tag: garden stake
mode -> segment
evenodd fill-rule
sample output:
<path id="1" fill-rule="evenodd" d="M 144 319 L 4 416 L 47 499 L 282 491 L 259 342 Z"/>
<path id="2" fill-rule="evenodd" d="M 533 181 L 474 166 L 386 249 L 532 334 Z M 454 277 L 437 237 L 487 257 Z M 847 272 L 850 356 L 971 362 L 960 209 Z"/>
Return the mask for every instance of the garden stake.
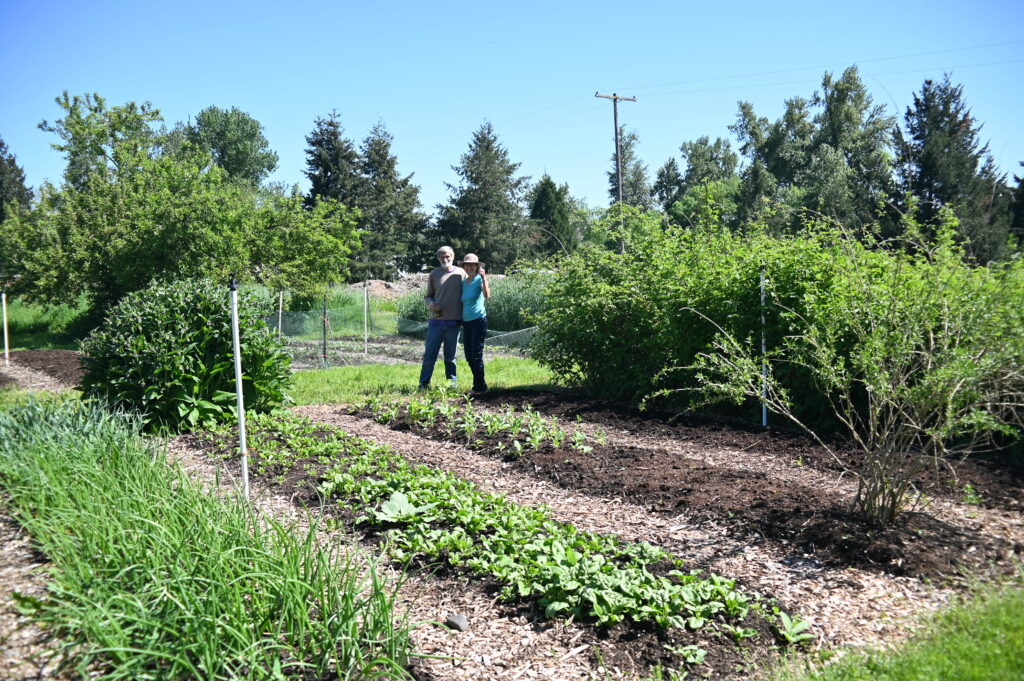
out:
<path id="1" fill-rule="evenodd" d="M 9 366 L 9 340 L 8 331 L 7 306 L 6 291 L 2 291 L 3 324 L 4 346 L 4 352 L 5 366 Z"/>
<path id="2" fill-rule="evenodd" d="M 247 453 L 245 419 L 240 348 L 240 340 L 237 301 L 237 287 L 234 274 L 231 274 L 230 283 L 231 318 L 234 355 L 237 409 L 238 413 L 239 431 L 243 493 L 245 499 L 249 498 L 248 458 Z"/>
<path id="3" fill-rule="evenodd" d="M 364 356 L 368 355 L 368 282 L 364 282 L 364 287 Z"/>
<path id="4" fill-rule="evenodd" d="M 767 376 L 766 341 L 765 322 L 765 277 L 764 268 L 762 267 L 760 273 L 760 304 L 761 326 L 762 379 L 761 397 L 762 417 L 762 427 L 767 428 L 767 402 L 766 404 Z"/>

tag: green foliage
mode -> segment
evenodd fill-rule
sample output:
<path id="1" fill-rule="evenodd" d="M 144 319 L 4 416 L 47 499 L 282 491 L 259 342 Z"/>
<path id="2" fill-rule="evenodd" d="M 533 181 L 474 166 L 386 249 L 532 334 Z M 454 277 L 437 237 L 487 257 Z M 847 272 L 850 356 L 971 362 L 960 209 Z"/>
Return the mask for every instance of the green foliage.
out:
<path id="1" fill-rule="evenodd" d="M 447 185 L 451 195 L 448 204 L 439 206 L 434 238 L 436 245 L 448 244 L 459 254 L 470 252 L 478 254 L 491 271 L 500 272 L 528 253 L 528 230 L 521 203 L 529 179 L 515 176 L 520 164 L 511 162 L 507 150 L 500 143 L 490 123 L 484 123 L 474 134 L 467 152 L 462 156 L 460 165 L 453 168 L 460 178 L 460 185 Z"/>
<path id="2" fill-rule="evenodd" d="M 224 170 L 228 177 L 234 180 L 258 184 L 277 168 L 278 155 L 269 148 L 269 144 L 263 133 L 263 126 L 248 114 L 234 107 L 227 111 L 212 105 L 197 114 L 195 122 L 185 127 L 186 138 L 194 145 L 211 155 L 215 164 Z"/>
<path id="3" fill-rule="evenodd" d="M 609 183 L 609 196 L 612 204 L 619 202 L 618 172 L 621 171 L 622 182 L 621 201 L 625 205 L 640 208 L 650 208 L 652 203 L 652 190 L 647 174 L 647 168 L 638 155 L 639 136 L 635 131 L 626 132 L 625 127 L 620 125 L 618 153 L 613 152 L 611 160 L 612 165 L 607 174 Z M 621 166 L 617 165 L 617 159 L 621 155 Z"/>
<path id="4" fill-rule="evenodd" d="M 770 409 L 815 434 L 795 413 L 795 394 L 808 399 L 785 384 L 777 369 L 798 366 L 812 376 L 819 401 L 823 399 L 851 442 L 862 453 L 862 461 L 853 471 L 858 482 L 857 504 L 868 520 L 886 526 L 915 501 L 912 487 L 916 476 L 934 461 L 952 454 L 967 454 L 990 447 L 994 436 L 1010 436 L 1024 428 L 1024 269 L 1020 263 L 994 268 L 972 268 L 962 264 L 963 252 L 953 244 L 953 226 L 947 224 L 934 244 L 909 240 L 904 251 L 870 250 L 850 236 L 835 235 L 831 249 L 817 256 L 830 261 L 830 279 L 811 279 L 796 305 L 773 300 L 774 315 L 788 332 L 767 356 L 767 376 L 759 353 L 733 332 L 722 329 L 693 365 L 700 388 L 709 399 L 765 399 Z M 917 224 L 908 219 L 907 234 L 913 236 Z"/>
<path id="5" fill-rule="evenodd" d="M 48 589 L 38 594 L 14 594 L 18 606 L 57 636 L 51 645 L 67 664 L 66 674 L 76 678 L 117 679 L 217 679 L 258 680 L 313 677 L 405 679 L 410 650 L 407 623 L 395 616 L 396 592 L 382 581 L 372 561 L 360 561 L 351 550 L 327 547 L 317 540 L 317 522 L 301 533 L 254 512 L 250 504 L 214 493 L 165 464 L 167 454 L 137 434 L 138 421 L 74 401 L 61 404 L 30 402 L 0 414 L 0 483 L 6 508 L 33 538 L 34 546 L 46 556 Z"/>
<path id="6" fill-rule="evenodd" d="M 104 324 L 81 343 L 82 361 L 86 371 L 81 383 L 86 396 L 100 398 L 121 408 L 140 412 L 145 423 L 151 428 L 188 429 L 226 417 L 235 412 L 236 401 L 230 306 L 227 288 L 208 281 L 183 281 L 154 285 L 126 297 L 111 310 Z M 283 404 L 290 379 L 290 361 L 280 341 L 268 331 L 260 318 L 266 313 L 244 295 L 239 296 L 239 326 L 243 373 L 243 394 L 246 408 L 265 412 Z"/>
<path id="7" fill-rule="evenodd" d="M 250 444 L 254 451 L 267 452 L 285 468 L 310 459 L 331 465 L 320 483 L 320 492 L 345 508 L 357 510 L 356 524 L 377 534 L 398 562 L 441 561 L 466 575 L 486 575 L 503 586 L 499 598 L 506 601 L 533 600 L 549 618 L 585 617 L 606 626 L 629 619 L 664 627 L 716 630 L 723 624 L 732 626 L 764 611 L 760 599 L 739 591 L 733 581 L 714 575 L 682 572 L 680 562 L 657 547 L 581 531 L 570 525 L 553 521 L 545 509 L 520 507 L 443 471 L 412 465 L 387 448 L 291 415 L 254 417 Z"/>
<path id="8" fill-rule="evenodd" d="M 10 152 L 5 142 L 0 137 L 0 224 L 6 219 L 9 211 L 15 211 L 28 208 L 32 197 L 32 193 L 25 183 L 24 169 L 17 165 L 15 155 Z M 0 273 L 4 269 L 6 262 L 5 254 L 0 251 Z"/>
<path id="9" fill-rule="evenodd" d="M 36 301 L 59 303 L 85 293 L 93 310 L 104 311 L 129 292 L 140 290 L 153 279 L 202 277 L 225 278 L 231 272 L 277 287 L 305 288 L 343 277 L 351 248 L 358 242 L 353 212 L 329 200 L 304 210 L 299 197 L 271 196 L 244 183 L 232 182 L 207 153 L 187 143 L 166 154 L 165 139 L 151 128 L 160 115 L 147 105 L 128 104 L 109 108 L 101 97 L 70 98 L 58 99 L 66 115 L 54 125 L 44 124 L 43 129 L 57 133 L 65 143 L 56 146 L 69 159 L 62 186 L 43 185 L 36 205 L 4 222 L 0 238 L 3 253 L 18 278 L 14 290 Z"/>
<path id="10" fill-rule="evenodd" d="M 537 243 L 540 254 L 547 255 L 562 253 L 571 253 L 577 247 L 582 236 L 577 230 L 572 218 L 573 209 L 568 184 L 557 185 L 546 173 L 537 184 L 531 188 L 527 201 L 529 208 L 529 217 L 540 233 L 537 239 Z"/>

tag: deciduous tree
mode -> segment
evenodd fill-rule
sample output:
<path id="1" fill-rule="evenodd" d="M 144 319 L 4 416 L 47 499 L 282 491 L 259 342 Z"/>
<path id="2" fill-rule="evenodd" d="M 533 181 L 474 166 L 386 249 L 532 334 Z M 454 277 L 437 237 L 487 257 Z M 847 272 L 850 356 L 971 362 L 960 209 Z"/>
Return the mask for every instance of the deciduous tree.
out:
<path id="1" fill-rule="evenodd" d="M 278 155 L 270 149 L 269 144 L 263 133 L 263 126 L 247 113 L 233 106 L 229 111 L 214 106 L 210 106 L 197 114 L 195 122 L 186 126 L 186 137 L 194 145 L 210 153 L 215 164 L 224 170 L 230 179 L 258 184 L 277 168 Z"/>

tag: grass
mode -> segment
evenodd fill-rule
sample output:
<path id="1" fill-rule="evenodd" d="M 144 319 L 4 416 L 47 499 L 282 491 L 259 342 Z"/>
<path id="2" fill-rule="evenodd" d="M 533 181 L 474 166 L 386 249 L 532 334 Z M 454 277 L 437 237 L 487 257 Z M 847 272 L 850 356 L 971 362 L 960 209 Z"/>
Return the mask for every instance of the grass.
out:
<path id="1" fill-rule="evenodd" d="M 85 303 L 81 302 L 75 305 L 37 306 L 26 303 L 18 299 L 8 299 L 7 310 L 10 350 L 54 349 L 77 349 L 78 334 L 74 332 L 75 322 L 79 320 L 85 312 Z"/>
<path id="2" fill-rule="evenodd" d="M 167 453 L 138 437 L 138 421 L 71 400 L 59 405 L 29 402 L 0 414 L 0 482 L 9 512 L 25 527 L 37 547 L 50 560 L 48 592 L 43 597 L 15 596 L 21 608 L 64 639 L 61 645 L 78 677 L 106 679 L 200 679 L 368 678 L 407 679 L 408 627 L 393 619 L 395 593 L 378 578 L 374 565 L 361 563 L 337 547 L 318 546 L 314 529 L 299 533 L 261 516 L 237 499 L 214 497 L 164 462 Z"/>
<path id="3" fill-rule="evenodd" d="M 414 393 L 418 385 L 420 366 L 409 364 L 367 365 L 295 372 L 291 395 L 298 405 L 319 404 L 355 403 L 376 396 L 400 396 Z M 548 389 L 554 385 L 554 375 L 532 359 L 496 357 L 486 362 L 487 381 L 490 388 Z M 472 386 L 472 375 L 466 362 L 458 362 L 458 391 L 468 391 Z M 435 367 L 433 385 L 440 386 L 444 380 L 443 364 L 439 362 Z"/>
<path id="4" fill-rule="evenodd" d="M 1024 679 L 1024 588 L 1019 585 L 990 585 L 980 588 L 971 599 L 962 601 L 931 617 L 922 631 L 905 644 L 893 650 L 851 653 L 820 671 L 803 672 L 783 671 L 774 677 L 775 681 L 1005 681 Z"/>

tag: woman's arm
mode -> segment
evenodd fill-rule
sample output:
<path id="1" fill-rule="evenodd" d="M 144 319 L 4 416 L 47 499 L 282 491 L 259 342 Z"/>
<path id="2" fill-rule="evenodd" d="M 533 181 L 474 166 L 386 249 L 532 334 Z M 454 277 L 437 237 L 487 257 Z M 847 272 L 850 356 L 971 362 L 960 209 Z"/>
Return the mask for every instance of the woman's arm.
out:
<path id="1" fill-rule="evenodd" d="M 482 290 L 485 300 L 490 298 L 490 291 L 488 282 L 484 268 L 480 268 L 479 274 L 481 275 Z"/>

